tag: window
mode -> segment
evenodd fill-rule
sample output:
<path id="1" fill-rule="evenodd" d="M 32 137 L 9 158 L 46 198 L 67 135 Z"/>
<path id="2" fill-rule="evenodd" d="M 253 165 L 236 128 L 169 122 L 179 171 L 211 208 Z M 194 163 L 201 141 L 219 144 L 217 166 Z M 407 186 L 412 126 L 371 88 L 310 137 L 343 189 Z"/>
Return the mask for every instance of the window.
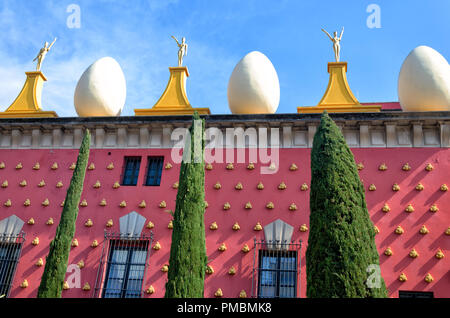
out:
<path id="1" fill-rule="evenodd" d="M 258 289 L 258 297 L 265 298 L 294 298 L 297 294 L 297 251 L 269 250 L 260 250 L 259 254 Z"/>
<path id="2" fill-rule="evenodd" d="M 399 298 L 433 298 L 434 296 L 433 292 L 426 292 L 408 291 L 399 291 Z"/>
<path id="3" fill-rule="evenodd" d="M 129 186 L 135 186 L 137 183 L 139 172 L 140 167 L 141 157 L 125 157 L 123 176 L 122 181 L 122 185 Z"/>
<path id="4" fill-rule="evenodd" d="M 148 158 L 147 173 L 145 185 L 148 186 L 159 186 L 160 184 L 161 178 L 164 159 L 164 157 L 162 156 L 150 156 Z"/>
<path id="5" fill-rule="evenodd" d="M 21 251 L 24 238 L 24 233 L 19 233 L 21 234 L 13 236 L 7 235 L 0 235 L 0 296 L 8 297 Z"/>
<path id="6" fill-rule="evenodd" d="M 110 246 L 106 273 L 103 294 L 103 298 L 140 298 L 142 294 L 142 287 L 146 269 L 149 240 L 127 240 L 110 240 Z"/>

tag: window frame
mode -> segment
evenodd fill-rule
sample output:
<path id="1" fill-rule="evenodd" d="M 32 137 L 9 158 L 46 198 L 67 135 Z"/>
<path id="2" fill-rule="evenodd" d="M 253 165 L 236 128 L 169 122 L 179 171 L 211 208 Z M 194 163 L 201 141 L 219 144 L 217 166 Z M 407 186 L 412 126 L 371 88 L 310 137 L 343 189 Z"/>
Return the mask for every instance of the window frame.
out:
<path id="1" fill-rule="evenodd" d="M 160 186 L 162 178 L 162 173 L 164 169 L 164 159 L 165 159 L 163 155 L 157 155 L 153 156 L 147 156 L 147 164 L 145 178 L 143 186 Z M 156 175 L 152 175 L 152 178 L 155 179 L 153 183 L 149 185 L 150 174 L 148 174 L 152 171 L 156 171 Z M 151 164 L 156 161 L 157 161 L 158 167 L 157 165 L 157 169 L 152 169 L 151 171 Z"/>
<path id="2" fill-rule="evenodd" d="M 0 253 L 0 297 L 2 294 L 6 298 L 8 298 L 10 294 L 12 285 L 21 255 L 22 250 L 25 239 L 25 232 L 21 232 L 16 235 L 12 235 L 0 234 L 0 249 L 5 248 L 6 252 L 6 256 L 4 259 L 2 253 Z M 6 268 L 5 273 L 1 272 Z"/>
<path id="3" fill-rule="evenodd" d="M 140 168 L 142 160 L 142 156 L 124 156 L 124 160 L 121 178 L 121 186 L 137 186 L 139 179 Z M 130 183 L 125 183 L 127 176 L 127 168 L 129 160 L 131 160 L 129 161 L 136 160 L 134 163 L 135 166 L 137 161 L 138 163 L 138 167 L 134 166 L 130 177 L 131 181 Z M 134 184 L 133 180 L 137 180 Z"/>
<path id="4" fill-rule="evenodd" d="M 150 249 L 151 241 L 145 240 L 125 240 L 118 238 L 120 239 L 111 239 L 109 242 L 109 248 L 107 256 L 107 263 L 101 295 L 101 298 L 140 298 L 142 297 L 144 280 L 145 280 L 148 261 L 150 254 Z M 110 277 L 114 266 L 125 266 L 124 274 L 122 278 Z M 130 272 L 134 266 L 143 267 L 142 272 L 142 278 L 130 278 Z M 115 279 L 122 280 L 119 293 L 115 293 L 113 291 L 118 289 L 108 288 L 109 281 Z M 118 261 L 114 261 L 113 258 L 116 254 L 117 251 L 127 251 L 125 263 Z M 137 252 L 145 252 L 145 258 L 143 263 L 132 262 L 133 256 Z M 140 281 L 140 286 L 139 290 L 135 289 L 128 290 L 129 283 L 131 280 Z M 134 294 L 135 296 L 139 291 L 139 297 L 129 297 Z M 113 294 L 118 294 L 117 297 Z"/>
<path id="5" fill-rule="evenodd" d="M 298 250 L 282 250 L 260 249 L 258 255 L 258 273 L 257 296 L 259 298 L 297 298 L 298 280 Z M 263 284 L 263 273 L 275 272 L 275 284 Z M 276 258 L 276 268 L 274 269 L 263 267 L 264 263 L 263 262 L 265 258 Z M 288 297 L 280 296 L 281 290 L 284 286 L 293 289 L 294 293 L 293 295 Z M 275 287 L 275 295 L 268 296 L 266 295 L 262 295 L 262 287 Z M 283 284 L 282 282 L 283 274 L 293 275 L 294 279 L 293 285 L 291 284 Z M 295 265 L 294 268 L 281 268 L 282 258 L 286 258 L 288 263 Z"/>

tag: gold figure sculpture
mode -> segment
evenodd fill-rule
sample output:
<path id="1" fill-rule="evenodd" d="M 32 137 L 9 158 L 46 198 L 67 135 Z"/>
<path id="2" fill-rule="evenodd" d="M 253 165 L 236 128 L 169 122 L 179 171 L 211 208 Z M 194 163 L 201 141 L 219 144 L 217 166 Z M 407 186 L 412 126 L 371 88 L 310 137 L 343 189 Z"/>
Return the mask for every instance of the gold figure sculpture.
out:
<path id="1" fill-rule="evenodd" d="M 182 39 L 181 44 L 173 35 L 172 37 L 176 42 L 179 48 L 178 53 L 178 67 L 182 67 L 183 57 L 187 55 L 188 46 L 185 40 L 186 40 L 185 37 L 182 37 Z"/>
<path id="2" fill-rule="evenodd" d="M 326 30 L 322 29 L 321 29 L 329 38 L 333 43 L 333 48 L 336 62 L 339 62 L 340 58 L 340 41 L 341 41 L 344 30 L 344 27 L 343 27 L 339 37 L 337 35 L 337 31 L 334 31 L 333 38 Z"/>
<path id="3" fill-rule="evenodd" d="M 40 71 L 42 63 L 45 58 L 46 55 L 49 51 L 55 42 L 57 38 L 55 36 L 55 38 L 51 44 L 50 43 L 50 46 L 48 42 L 45 42 L 45 44 L 43 48 L 41 48 L 38 54 L 33 60 L 33 62 L 37 60 L 37 62 L 36 71 Z"/>

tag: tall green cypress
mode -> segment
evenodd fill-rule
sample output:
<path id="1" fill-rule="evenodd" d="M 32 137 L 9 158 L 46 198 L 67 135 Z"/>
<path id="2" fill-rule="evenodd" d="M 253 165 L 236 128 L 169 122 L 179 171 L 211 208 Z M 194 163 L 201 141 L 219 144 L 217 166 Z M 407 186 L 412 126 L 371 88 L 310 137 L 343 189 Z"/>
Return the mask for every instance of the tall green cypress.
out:
<path id="1" fill-rule="evenodd" d="M 86 130 L 79 152 L 76 165 L 67 193 L 59 224 L 56 230 L 55 236 L 51 243 L 40 285 L 38 291 L 37 298 L 60 298 L 63 287 L 65 275 L 67 270 L 69 256 L 71 245 L 74 235 L 80 200 L 89 156 L 91 136 L 89 130 Z"/>
<path id="2" fill-rule="evenodd" d="M 334 122 L 325 111 L 322 115 L 320 125 L 314 137 L 311 155 L 310 219 L 310 230 L 306 255 L 307 287 L 307 297 L 330 298 L 383 297 L 387 296 L 386 286 L 379 269 L 379 256 L 376 248 L 374 226 L 369 216 L 366 204 L 364 189 L 358 173 L 354 158 L 340 130 Z"/>
<path id="3" fill-rule="evenodd" d="M 166 284 L 165 298 L 200 298 L 204 296 L 204 279 L 207 260 L 206 252 L 204 219 L 205 205 L 205 182 L 204 151 L 204 122 L 195 111 L 188 136 L 183 153 L 183 158 L 180 169 L 179 186 L 177 193 L 173 224 L 173 229 L 169 263 L 168 280 Z"/>

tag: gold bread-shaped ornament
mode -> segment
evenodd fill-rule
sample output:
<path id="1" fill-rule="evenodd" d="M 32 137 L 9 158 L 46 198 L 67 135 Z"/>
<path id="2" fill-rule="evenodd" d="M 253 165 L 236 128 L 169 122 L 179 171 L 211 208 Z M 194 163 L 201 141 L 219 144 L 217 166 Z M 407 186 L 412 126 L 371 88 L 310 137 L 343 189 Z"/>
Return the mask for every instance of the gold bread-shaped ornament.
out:
<path id="1" fill-rule="evenodd" d="M 285 183 L 286 182 L 282 182 L 278 185 L 278 189 L 281 190 L 285 190 L 287 187 Z"/>
<path id="2" fill-rule="evenodd" d="M 419 231 L 420 234 L 424 235 L 429 233 L 429 231 L 424 224 Z"/>
<path id="3" fill-rule="evenodd" d="M 74 170 L 76 168 L 76 164 L 74 163 L 72 163 L 69 167 L 70 170 Z"/>
<path id="4" fill-rule="evenodd" d="M 444 185 L 441 185 L 440 190 L 444 192 L 447 191 L 448 191 L 448 186 L 446 184 L 442 184 Z"/>
<path id="5" fill-rule="evenodd" d="M 39 237 L 35 237 L 31 243 L 35 246 L 39 244 Z"/>
<path id="6" fill-rule="evenodd" d="M 438 211 L 439 210 L 436 204 L 434 204 L 430 207 L 429 211 L 434 213 Z"/>
<path id="7" fill-rule="evenodd" d="M 15 169 L 17 169 L 18 170 L 23 168 L 22 162 L 21 164 L 20 162 L 16 165 Z"/>
<path id="8" fill-rule="evenodd" d="M 173 189 L 178 189 L 179 185 L 179 184 L 178 180 L 177 182 L 175 182 L 172 186 Z"/>
<path id="9" fill-rule="evenodd" d="M 294 163 L 292 163 L 289 169 L 290 171 L 294 171 L 298 170 L 298 166 Z"/>
<path id="10" fill-rule="evenodd" d="M 233 265 L 229 270 L 228 273 L 230 275 L 235 275 L 236 274 L 236 270 Z"/>
<path id="11" fill-rule="evenodd" d="M 120 188 L 120 184 L 117 180 L 113 185 L 113 189 L 117 189 Z"/>
<path id="12" fill-rule="evenodd" d="M 153 247 L 154 250 L 160 250 L 161 248 L 161 246 L 158 240 Z"/>
<path id="13" fill-rule="evenodd" d="M 87 227 L 92 227 L 93 226 L 93 222 L 90 218 L 85 222 L 84 226 Z"/>
<path id="14" fill-rule="evenodd" d="M 39 170 L 40 169 L 40 165 L 37 161 L 37 163 L 35 163 L 34 167 L 33 165 L 33 170 Z"/>
<path id="15" fill-rule="evenodd" d="M 378 170 L 382 171 L 386 171 L 387 169 L 387 165 L 384 163 L 380 165 L 378 169 Z"/>
<path id="16" fill-rule="evenodd" d="M 410 213 L 415 211 L 414 206 L 413 208 L 412 204 L 407 204 L 409 205 L 405 208 L 405 212 L 406 212 Z"/>
<path id="17" fill-rule="evenodd" d="M 261 231 L 263 229 L 261 223 L 260 225 L 260 221 L 259 223 L 258 221 L 254 228 L 255 231 Z"/>
<path id="18" fill-rule="evenodd" d="M 233 226 L 232 228 L 235 232 L 236 231 L 240 230 L 240 227 L 237 221 Z"/>
<path id="19" fill-rule="evenodd" d="M 38 187 L 44 187 L 46 185 L 44 180 L 41 180 L 38 185 Z"/>
<path id="20" fill-rule="evenodd" d="M 21 284 L 20 287 L 23 288 L 27 288 L 29 285 L 28 281 L 25 279 L 24 279 Z"/>
<path id="21" fill-rule="evenodd" d="M 394 183 L 393 187 L 392 185 L 392 190 L 395 191 L 399 191 L 400 190 L 400 186 L 396 183 Z"/>
<path id="22" fill-rule="evenodd" d="M 161 271 L 164 272 L 168 272 L 169 268 L 170 267 L 166 264 L 162 266 Z"/>
<path id="23" fill-rule="evenodd" d="M 409 164 L 410 163 L 407 163 L 403 165 L 402 169 L 403 171 L 407 171 L 411 170 L 411 168 Z"/>
<path id="24" fill-rule="evenodd" d="M 298 209 L 295 203 L 291 203 L 290 207 L 289 205 L 289 210 L 292 211 L 296 211 Z"/>
<path id="25" fill-rule="evenodd" d="M 218 226 L 216 222 L 214 222 L 210 225 L 209 229 L 210 227 L 210 230 L 217 230 L 218 228 Z"/>
<path id="26" fill-rule="evenodd" d="M 223 207 L 223 210 L 228 210 L 232 207 L 231 206 L 229 202 L 226 202 Z"/>
<path id="27" fill-rule="evenodd" d="M 119 205 L 121 208 L 125 208 L 127 205 L 125 200 L 124 200 L 122 201 L 121 201 Z"/>
<path id="28" fill-rule="evenodd" d="M 2 183 L 1 187 L 3 188 L 7 188 L 8 186 L 9 185 L 7 180 L 6 180 Z"/>
<path id="29" fill-rule="evenodd" d="M 47 197 L 42 203 L 42 207 L 43 205 L 44 207 L 49 205 L 50 203 Z"/>
<path id="30" fill-rule="evenodd" d="M 218 182 L 216 182 L 215 186 L 214 184 L 214 189 L 218 190 L 221 189 L 221 184 Z"/>
<path id="31" fill-rule="evenodd" d="M 399 281 L 402 282 L 406 282 L 407 280 L 407 276 L 403 273 L 401 273 L 398 278 Z"/>
<path id="32" fill-rule="evenodd" d="M 415 188 L 417 191 L 421 191 L 425 189 L 424 188 L 423 184 L 419 183 Z"/>
<path id="33" fill-rule="evenodd" d="M 243 186 L 241 182 L 238 182 L 235 187 L 236 190 L 242 190 L 243 188 Z"/>
<path id="34" fill-rule="evenodd" d="M 444 258 L 445 255 L 444 254 L 441 249 L 438 249 L 438 250 L 435 255 L 435 258 L 440 259 Z"/>
<path id="35" fill-rule="evenodd" d="M 300 189 L 302 190 L 300 191 L 307 191 L 309 188 L 307 184 L 305 183 L 302 184 Z"/>
<path id="36" fill-rule="evenodd" d="M 113 225 L 113 220 L 111 219 L 109 219 L 106 224 L 106 227 L 112 227 Z"/>
<path id="37" fill-rule="evenodd" d="M 172 168 L 173 167 L 171 163 L 167 163 L 165 166 L 166 171 L 167 170 Z"/>
<path id="38" fill-rule="evenodd" d="M 205 273 L 206 271 L 206 274 L 210 275 L 214 273 L 214 270 L 212 266 L 211 265 L 207 265 L 206 268 Z"/>
<path id="39" fill-rule="evenodd" d="M 6 199 L 8 200 L 4 203 L 4 206 L 9 207 L 13 206 L 12 205 L 12 203 L 10 199 Z"/>
<path id="40" fill-rule="evenodd" d="M 148 294 L 152 294 L 155 293 L 155 290 L 153 286 L 154 285 L 150 285 L 146 290 L 147 295 Z"/>
<path id="41" fill-rule="evenodd" d="M 369 187 L 369 191 L 376 191 L 376 186 L 373 184 L 372 183 Z"/>
<path id="42" fill-rule="evenodd" d="M 165 201 L 161 201 L 159 205 L 160 208 L 166 208 L 167 206 L 166 202 Z"/>
<path id="43" fill-rule="evenodd" d="M 430 163 L 428 163 L 425 168 L 425 170 L 429 172 L 433 170 L 434 168 L 432 164 Z"/>
<path id="44" fill-rule="evenodd" d="M 147 229 L 151 229 L 154 228 L 154 224 L 150 221 L 149 221 L 146 226 Z"/>
<path id="45" fill-rule="evenodd" d="M 245 205 L 245 209 L 252 209 L 252 205 L 251 202 L 247 202 Z"/>
<path id="46" fill-rule="evenodd" d="M 388 256 L 392 256 L 393 254 L 392 250 L 389 246 L 384 252 L 385 255 Z"/>
<path id="47" fill-rule="evenodd" d="M 0 169 L 4 169 L 6 167 L 4 162 L 0 162 Z"/>
<path id="48" fill-rule="evenodd" d="M 247 169 L 250 170 L 256 169 L 255 168 L 255 167 L 254 163 L 250 163 L 247 165 Z"/>
<path id="49" fill-rule="evenodd" d="M 68 290 L 70 288 L 68 282 L 66 281 L 64 281 L 63 286 L 63 290 Z"/>
<path id="50" fill-rule="evenodd" d="M 167 228 L 169 229 L 173 229 L 173 220 L 169 220 L 171 221 L 169 222 Z"/>
<path id="51" fill-rule="evenodd" d="M 62 181 L 58 181 L 56 185 L 56 188 L 60 188 L 64 186 L 63 185 Z"/>
<path id="52" fill-rule="evenodd" d="M 39 267 L 43 266 L 44 263 L 42 258 L 39 258 L 37 262 L 36 261 L 35 266 Z"/>
<path id="53" fill-rule="evenodd" d="M 46 225 L 53 225 L 54 223 L 54 221 L 52 217 L 51 217 L 47 220 Z"/>
<path id="54" fill-rule="evenodd" d="M 245 290 L 241 290 L 239 296 L 239 298 L 247 298 L 247 294 L 246 294 Z"/>
<path id="55" fill-rule="evenodd" d="M 226 243 L 222 243 L 219 247 L 218 250 L 221 252 L 223 252 L 227 250 L 227 248 L 225 244 Z"/>
<path id="56" fill-rule="evenodd" d="M 211 163 L 207 163 L 209 164 L 206 164 L 205 169 L 208 170 L 213 170 L 213 167 Z"/>
<path id="57" fill-rule="evenodd" d="M 87 169 L 90 170 L 95 170 L 95 164 L 93 163 L 91 163 L 88 167 Z"/>
<path id="58" fill-rule="evenodd" d="M 417 251 L 413 248 L 409 253 L 408 255 L 412 258 L 417 258 L 419 255 Z"/>
<path id="59" fill-rule="evenodd" d="M 86 282 L 83 287 L 82 290 L 85 291 L 90 291 L 91 288 L 88 282 Z"/>
<path id="60" fill-rule="evenodd" d="M 93 240 L 92 244 L 91 242 L 91 247 L 95 248 L 95 246 L 96 248 L 99 244 L 97 240 Z"/>
<path id="61" fill-rule="evenodd" d="M 81 269 L 85 267 L 85 264 L 83 260 L 80 260 L 77 264 L 77 266 Z"/>
<path id="62" fill-rule="evenodd" d="M 114 164 L 111 162 L 109 165 L 108 163 L 107 170 L 113 170 L 114 168 Z"/>
<path id="63" fill-rule="evenodd" d="M 75 237 L 72 241 L 71 246 L 74 247 L 78 247 L 79 245 L 78 241 Z"/>
<path id="64" fill-rule="evenodd" d="M 85 200 L 84 198 L 80 204 L 80 206 L 85 207 L 89 206 L 88 205 L 86 198 Z"/>
<path id="65" fill-rule="evenodd" d="M 251 250 L 250 249 L 248 245 L 246 244 L 245 243 L 241 250 L 242 252 L 247 253 Z"/>
<path id="66" fill-rule="evenodd" d="M 30 206 L 31 202 L 30 203 L 30 199 L 27 198 L 24 202 L 24 206 Z"/>
<path id="67" fill-rule="evenodd" d="M 52 170 L 57 170 L 58 169 L 58 165 L 57 162 L 54 162 L 51 167 Z"/>
<path id="68" fill-rule="evenodd" d="M 263 190 L 264 188 L 264 186 L 262 182 L 259 182 L 257 186 L 258 191 L 259 190 Z"/>
<path id="69" fill-rule="evenodd" d="M 34 225 L 35 223 L 35 222 L 34 218 L 30 218 L 27 222 L 28 225 Z"/>
<path id="70" fill-rule="evenodd" d="M 234 167 L 233 163 L 229 163 L 226 165 L 226 169 L 229 170 L 233 170 L 234 168 Z"/>
<path id="71" fill-rule="evenodd" d="M 434 280 L 433 276 L 429 273 L 425 276 L 425 279 L 424 277 L 425 282 L 430 283 Z"/>
<path id="72" fill-rule="evenodd" d="M 144 201 L 143 199 L 139 205 L 140 208 L 145 208 L 146 206 L 146 204 L 145 199 Z"/>
<path id="73" fill-rule="evenodd" d="M 97 189 L 101 187 L 101 184 L 99 180 L 97 180 L 95 184 L 94 183 L 93 188 Z"/>
<path id="74" fill-rule="evenodd" d="M 266 204 L 266 208 L 269 209 L 274 209 L 274 203 L 273 202 L 269 202 Z"/>
<path id="75" fill-rule="evenodd" d="M 400 226 L 399 226 L 395 229 L 395 233 L 399 235 L 403 234 L 404 232 L 403 228 Z"/>
<path id="76" fill-rule="evenodd" d="M 307 228 L 306 224 L 302 224 L 299 229 L 301 233 L 302 232 L 307 232 L 308 230 L 308 226 Z"/>
<path id="77" fill-rule="evenodd" d="M 389 206 L 387 203 L 385 203 L 382 209 L 382 211 L 386 213 L 390 211 L 390 207 Z"/>
<path id="78" fill-rule="evenodd" d="M 102 206 L 106 206 L 107 204 L 106 199 L 103 198 L 100 202 L 99 205 Z"/>
<path id="79" fill-rule="evenodd" d="M 217 290 L 214 294 L 215 297 L 222 297 L 223 295 L 222 289 L 220 288 L 218 289 Z"/>
<path id="80" fill-rule="evenodd" d="M 27 186 L 27 181 L 26 180 L 22 180 L 19 184 L 22 188 L 23 187 Z"/>

